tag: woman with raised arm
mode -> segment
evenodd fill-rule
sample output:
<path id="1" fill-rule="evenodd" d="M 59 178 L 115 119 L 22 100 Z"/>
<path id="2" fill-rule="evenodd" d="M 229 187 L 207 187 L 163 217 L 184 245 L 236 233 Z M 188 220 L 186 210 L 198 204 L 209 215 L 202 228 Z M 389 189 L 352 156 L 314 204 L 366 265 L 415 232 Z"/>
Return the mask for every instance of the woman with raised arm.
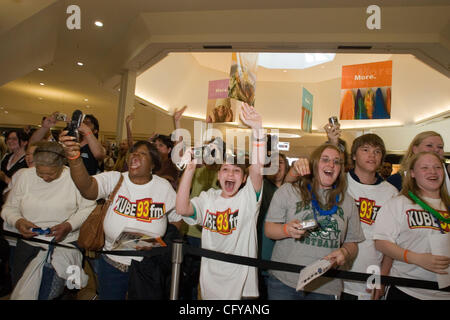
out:
<path id="1" fill-rule="evenodd" d="M 123 180 L 106 214 L 104 222 L 105 241 L 104 250 L 115 250 L 115 242 L 123 232 L 134 232 L 164 239 L 169 234 L 176 234 L 177 230 L 167 222 L 174 223 L 178 228 L 181 218 L 175 212 L 175 192 L 168 181 L 152 173 L 160 168 L 160 160 L 158 152 L 154 146 L 147 141 L 137 141 L 130 150 L 130 154 L 128 158 L 128 171 L 122 173 L 115 171 L 106 172 L 90 177 L 80 158 L 80 144 L 74 141 L 73 137 L 67 135 L 67 131 L 63 131 L 60 137 L 60 142 L 64 145 L 66 154 L 70 167 L 70 173 L 75 184 L 85 198 L 95 200 L 107 198 L 123 176 Z M 99 298 L 103 300 L 121 300 L 126 298 L 127 294 L 129 299 L 161 299 L 166 298 L 165 280 L 159 281 L 166 272 L 165 268 L 170 265 L 170 259 L 147 257 L 102 255 L 98 262 Z M 153 278 L 140 281 L 139 275 L 144 274 L 151 265 L 154 276 L 158 271 L 160 275 Z M 143 268 L 147 268 L 145 272 L 141 272 Z M 134 285 L 129 287 L 129 281 Z"/>

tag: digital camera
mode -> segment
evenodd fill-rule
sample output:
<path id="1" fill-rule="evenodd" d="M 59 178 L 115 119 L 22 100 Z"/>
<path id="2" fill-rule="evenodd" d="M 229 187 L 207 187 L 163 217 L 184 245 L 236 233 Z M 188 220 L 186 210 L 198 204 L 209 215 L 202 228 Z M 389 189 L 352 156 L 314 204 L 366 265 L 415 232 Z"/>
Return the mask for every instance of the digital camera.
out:
<path id="1" fill-rule="evenodd" d="M 296 229 L 301 230 L 308 230 L 313 229 L 317 227 L 317 223 L 315 219 L 311 219 L 309 220 L 305 220 L 300 222 L 300 224 L 303 226 L 299 228 Z"/>
<path id="2" fill-rule="evenodd" d="M 63 113 L 56 113 L 55 116 L 56 121 L 62 121 L 66 122 L 67 120 L 67 115 Z"/>
<path id="3" fill-rule="evenodd" d="M 178 163 L 175 163 L 179 170 L 183 170 L 189 162 L 191 162 L 194 158 L 198 159 L 202 159 L 202 163 L 208 164 L 219 163 L 217 160 L 220 159 L 220 163 L 224 162 L 223 161 L 223 150 L 224 148 L 222 139 L 216 137 L 211 143 L 204 145 L 200 147 L 196 147 L 192 149 L 192 153 L 185 153 Z"/>

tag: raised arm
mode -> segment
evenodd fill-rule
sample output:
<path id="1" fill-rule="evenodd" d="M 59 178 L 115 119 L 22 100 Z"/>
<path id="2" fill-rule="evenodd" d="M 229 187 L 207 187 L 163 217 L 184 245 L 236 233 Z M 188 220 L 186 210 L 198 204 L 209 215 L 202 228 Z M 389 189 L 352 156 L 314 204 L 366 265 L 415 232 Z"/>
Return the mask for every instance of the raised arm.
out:
<path id="1" fill-rule="evenodd" d="M 29 142 L 30 144 L 36 142 L 43 140 L 48 132 L 56 123 L 56 112 L 51 115 L 47 117 L 44 118 L 41 123 L 41 127 L 34 131 L 34 132 L 30 138 Z"/>
<path id="2" fill-rule="evenodd" d="M 88 173 L 80 156 L 80 144 L 76 142 L 74 137 L 66 135 L 68 131 L 63 131 L 60 135 L 59 140 L 62 144 L 64 148 L 67 159 L 69 164 L 71 176 L 73 181 L 83 197 L 89 200 L 96 200 L 98 195 L 98 187 L 96 179 L 90 176 Z"/>
<path id="3" fill-rule="evenodd" d="M 306 158 L 300 158 L 293 163 L 285 177 L 284 182 L 285 183 L 289 182 L 290 183 L 295 182 L 302 176 L 308 175 L 312 172 L 310 172 L 309 160 Z"/>
<path id="4" fill-rule="evenodd" d="M 106 151 L 105 149 L 100 142 L 95 136 L 91 130 L 86 124 L 82 123 L 79 128 L 78 130 L 83 133 L 84 137 L 84 141 L 89 145 L 89 148 L 96 160 L 100 161 L 104 159 L 106 156 Z"/>
<path id="5" fill-rule="evenodd" d="M 194 213 L 194 209 L 190 201 L 190 190 L 192 182 L 196 167 L 196 158 L 187 165 L 181 178 L 176 195 L 176 210 L 177 214 L 184 216 L 192 216 Z M 192 153 L 189 149 L 188 153 Z"/>
<path id="6" fill-rule="evenodd" d="M 134 121 L 134 114 L 132 113 L 126 117 L 127 141 L 129 150 L 132 146 L 133 148 L 133 137 L 130 123 L 133 119 Z"/>
<path id="7" fill-rule="evenodd" d="M 262 128 L 262 118 L 260 114 L 251 106 L 243 102 L 240 116 L 243 123 L 250 127 L 252 130 L 252 144 L 251 165 L 249 169 L 249 175 L 253 184 L 255 191 L 258 192 L 261 190 L 263 182 L 262 169 L 263 169 L 266 151 L 266 137 Z"/>

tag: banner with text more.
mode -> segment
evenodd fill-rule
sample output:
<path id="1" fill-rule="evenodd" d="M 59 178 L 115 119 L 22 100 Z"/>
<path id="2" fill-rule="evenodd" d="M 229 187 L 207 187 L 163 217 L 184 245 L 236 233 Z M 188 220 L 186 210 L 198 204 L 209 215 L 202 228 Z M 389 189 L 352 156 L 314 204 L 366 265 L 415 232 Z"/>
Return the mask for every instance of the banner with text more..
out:
<path id="1" fill-rule="evenodd" d="M 304 131 L 310 133 L 312 132 L 312 122 L 313 100 L 313 96 L 307 89 L 303 88 L 302 93 L 302 110 L 301 129 Z"/>
<path id="2" fill-rule="evenodd" d="M 391 119 L 392 70 L 392 61 L 384 61 L 382 62 L 343 66 L 342 71 L 340 110 L 340 120 Z"/>

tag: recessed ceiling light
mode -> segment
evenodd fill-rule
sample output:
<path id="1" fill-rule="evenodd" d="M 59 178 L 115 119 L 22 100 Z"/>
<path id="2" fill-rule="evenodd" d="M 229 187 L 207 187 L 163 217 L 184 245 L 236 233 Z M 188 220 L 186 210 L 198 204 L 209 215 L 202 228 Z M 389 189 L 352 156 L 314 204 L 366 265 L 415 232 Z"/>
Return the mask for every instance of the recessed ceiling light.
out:
<path id="1" fill-rule="evenodd" d="M 42 97 L 38 97 L 39 100 L 43 100 L 43 98 Z"/>
<path id="2" fill-rule="evenodd" d="M 85 64 L 81 62 L 77 62 L 77 65 L 82 66 Z"/>
<path id="3" fill-rule="evenodd" d="M 8 114 L 8 111 L 5 110 L 4 113 L 7 114 Z"/>
<path id="4" fill-rule="evenodd" d="M 46 85 L 42 82 L 39 84 L 42 86 Z"/>
<path id="5" fill-rule="evenodd" d="M 103 27 L 103 23 L 100 21 L 95 21 L 95 25 L 99 27 Z"/>
<path id="6" fill-rule="evenodd" d="M 38 68 L 37 70 L 42 72 L 43 71 L 45 70 L 42 68 Z"/>
<path id="7" fill-rule="evenodd" d="M 88 108 L 90 108 L 90 106 L 88 105 L 85 106 Z"/>
<path id="8" fill-rule="evenodd" d="M 89 100 L 86 98 L 83 100 L 86 102 Z"/>

